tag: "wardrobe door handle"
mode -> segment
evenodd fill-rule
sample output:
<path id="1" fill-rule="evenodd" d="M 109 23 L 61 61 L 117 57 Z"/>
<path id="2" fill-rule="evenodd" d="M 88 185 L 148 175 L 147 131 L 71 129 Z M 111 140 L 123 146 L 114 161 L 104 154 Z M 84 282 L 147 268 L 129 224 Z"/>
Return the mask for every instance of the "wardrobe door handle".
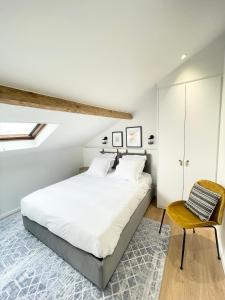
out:
<path id="1" fill-rule="evenodd" d="M 183 165 L 183 161 L 181 160 L 179 160 L 180 167 L 181 166 Z"/>
<path id="2" fill-rule="evenodd" d="M 186 160 L 185 165 L 187 168 L 189 165 L 190 161 L 188 160 Z"/>

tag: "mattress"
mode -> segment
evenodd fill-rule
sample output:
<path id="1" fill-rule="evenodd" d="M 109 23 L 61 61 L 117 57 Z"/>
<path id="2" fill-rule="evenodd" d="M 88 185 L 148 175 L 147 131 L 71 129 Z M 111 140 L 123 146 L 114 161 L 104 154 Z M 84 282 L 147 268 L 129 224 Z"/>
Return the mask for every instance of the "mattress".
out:
<path id="1" fill-rule="evenodd" d="M 74 246 L 92 254 L 97 257 L 102 258 L 112 254 L 118 242 L 121 233 L 148 190 L 150 189 L 152 180 L 149 174 L 143 173 L 138 183 L 133 183 L 120 179 L 114 177 L 114 174 L 110 174 L 103 178 L 93 176 L 83 173 L 35 192 L 27 196 L 21 200 L 21 211 L 23 215 L 45 227 L 50 231 L 68 242 Z"/>

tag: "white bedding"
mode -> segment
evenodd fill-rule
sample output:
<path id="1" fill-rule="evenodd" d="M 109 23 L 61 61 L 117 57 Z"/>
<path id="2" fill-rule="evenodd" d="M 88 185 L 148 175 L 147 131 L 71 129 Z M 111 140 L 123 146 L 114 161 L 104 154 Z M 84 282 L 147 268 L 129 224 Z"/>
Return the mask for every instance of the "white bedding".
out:
<path id="1" fill-rule="evenodd" d="M 105 177 L 99 178 L 84 173 L 37 191 L 27 196 L 21 200 L 21 211 L 23 215 L 47 228 L 53 233 L 67 241 L 71 244 L 100 258 L 105 257 L 112 254 L 116 246 L 122 231 L 137 207 L 150 187 L 152 182 L 151 175 L 144 173 L 137 184 L 131 183 L 125 180 L 114 178 L 112 173 Z"/>

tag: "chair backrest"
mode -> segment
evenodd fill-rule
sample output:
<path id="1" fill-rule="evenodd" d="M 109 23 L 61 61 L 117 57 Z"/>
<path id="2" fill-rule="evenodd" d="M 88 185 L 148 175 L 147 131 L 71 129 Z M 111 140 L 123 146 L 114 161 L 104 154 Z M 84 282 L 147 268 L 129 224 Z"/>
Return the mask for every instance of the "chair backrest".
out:
<path id="1" fill-rule="evenodd" d="M 202 186 L 211 191 L 217 193 L 221 195 L 221 197 L 210 219 L 210 221 L 214 221 L 218 224 L 221 225 L 222 223 L 224 213 L 225 205 L 225 188 L 222 186 L 214 182 L 207 180 L 199 180 L 197 183 Z"/>

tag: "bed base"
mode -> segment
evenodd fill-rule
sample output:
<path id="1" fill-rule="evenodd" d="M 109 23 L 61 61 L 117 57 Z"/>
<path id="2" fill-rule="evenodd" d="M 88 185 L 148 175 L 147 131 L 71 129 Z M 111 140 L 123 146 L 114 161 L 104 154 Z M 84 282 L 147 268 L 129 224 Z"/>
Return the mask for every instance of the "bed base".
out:
<path id="1" fill-rule="evenodd" d="M 113 254 L 108 256 L 103 259 L 98 258 L 93 255 L 78 248 L 77 248 L 61 238 L 54 234 L 50 232 L 47 228 L 42 226 L 35 222 L 24 216 L 23 215 L 23 219 L 24 227 L 29 231 L 36 237 L 61 257 L 75 269 L 77 270 L 93 283 L 99 288 L 103 290 L 108 283 L 122 256 L 126 249 L 132 237 L 141 221 L 143 217 L 145 212 L 149 205 L 151 200 L 151 190 L 145 196 L 135 211 L 127 224 L 121 234 L 120 238 L 116 247 Z"/>

